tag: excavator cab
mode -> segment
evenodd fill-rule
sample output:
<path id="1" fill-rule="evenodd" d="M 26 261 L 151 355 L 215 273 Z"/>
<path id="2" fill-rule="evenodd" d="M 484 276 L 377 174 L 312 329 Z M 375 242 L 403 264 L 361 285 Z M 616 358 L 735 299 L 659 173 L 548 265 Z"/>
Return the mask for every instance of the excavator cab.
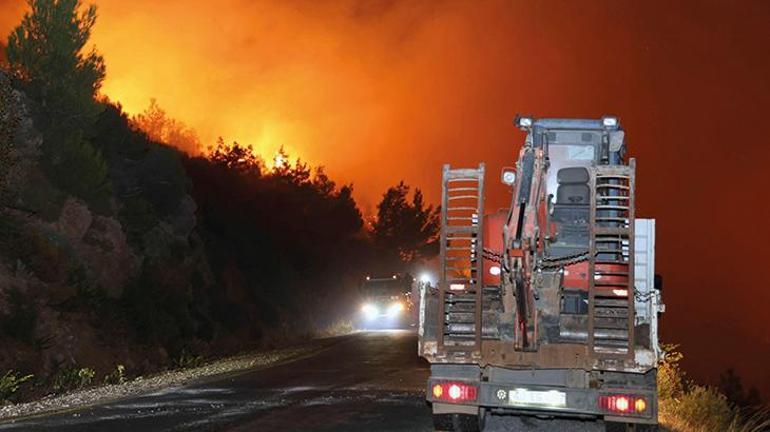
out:
<path id="1" fill-rule="evenodd" d="M 559 170 L 557 174 L 557 186 L 555 200 L 550 209 L 553 230 L 556 234 L 553 238 L 549 251 L 551 257 L 564 257 L 586 252 L 589 246 L 589 224 L 590 204 L 589 173 L 585 167 L 566 167 Z"/>

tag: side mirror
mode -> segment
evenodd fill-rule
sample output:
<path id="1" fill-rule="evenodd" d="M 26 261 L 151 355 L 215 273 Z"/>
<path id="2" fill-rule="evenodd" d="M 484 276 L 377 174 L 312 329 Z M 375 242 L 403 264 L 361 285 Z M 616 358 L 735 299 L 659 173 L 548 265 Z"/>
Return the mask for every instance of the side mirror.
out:
<path id="1" fill-rule="evenodd" d="M 506 185 L 511 186 L 515 183 L 516 177 L 516 172 L 514 168 L 510 167 L 503 167 L 501 175 L 501 182 Z"/>

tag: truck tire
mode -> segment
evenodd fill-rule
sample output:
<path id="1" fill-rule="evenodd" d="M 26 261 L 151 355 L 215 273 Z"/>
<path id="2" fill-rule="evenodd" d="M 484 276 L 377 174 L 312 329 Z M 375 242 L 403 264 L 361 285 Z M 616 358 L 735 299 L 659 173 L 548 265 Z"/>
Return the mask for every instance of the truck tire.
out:
<path id="1" fill-rule="evenodd" d="M 433 414 L 434 429 L 437 431 L 450 432 L 481 432 L 481 422 L 478 415 L 462 414 Z"/>
<path id="2" fill-rule="evenodd" d="M 605 431 L 608 432 L 658 432 L 658 425 L 640 424 L 627 423 L 605 422 Z"/>

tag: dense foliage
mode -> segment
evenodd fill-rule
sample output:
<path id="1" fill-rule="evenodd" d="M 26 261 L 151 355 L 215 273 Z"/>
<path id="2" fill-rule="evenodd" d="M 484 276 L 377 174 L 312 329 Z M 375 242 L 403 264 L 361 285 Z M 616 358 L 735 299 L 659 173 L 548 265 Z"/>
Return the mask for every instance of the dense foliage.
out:
<path id="1" fill-rule="evenodd" d="M 96 20 L 96 7 L 92 5 L 79 14 L 80 0 L 33 0 L 29 2 L 31 12 L 25 15 L 21 24 L 8 37 L 7 57 L 13 71 L 20 76 L 25 91 L 39 103 L 39 110 L 47 115 L 48 121 L 45 126 L 59 130 L 66 130 L 80 127 L 86 122 L 91 121 L 96 114 L 93 97 L 100 87 L 105 75 L 104 59 L 93 49 L 86 52 L 85 48 Z"/>
<path id="2" fill-rule="evenodd" d="M 29 2 L 30 12 L 25 15 L 21 23 L 8 37 L 7 58 L 17 85 L 29 98 L 36 125 L 44 135 L 42 164 L 48 177 L 64 191 L 85 200 L 103 213 L 108 212 L 111 189 L 104 161 L 90 138 L 93 133 L 92 128 L 102 108 L 94 99 L 105 77 L 104 59 L 93 49 L 87 52 L 86 47 L 96 20 L 96 6 L 89 6 L 80 14 L 80 0 L 33 0 Z M 74 170 L 82 175 L 71 176 Z"/>
<path id="3" fill-rule="evenodd" d="M 414 263 L 431 256 L 435 256 L 438 250 L 437 235 L 439 227 L 439 217 L 438 210 L 431 205 L 425 205 L 421 190 L 416 188 L 410 202 L 409 197 L 410 187 L 402 181 L 397 185 L 388 189 L 377 207 L 377 217 L 372 227 L 372 232 L 375 245 L 383 252 L 384 257 L 392 262 Z"/>
<path id="4" fill-rule="evenodd" d="M 755 432 L 766 431 L 770 426 L 770 419 L 767 412 L 759 410 L 755 407 L 742 406 L 738 405 L 743 399 L 736 401 L 716 388 L 698 384 L 691 380 L 682 369 L 680 365 L 683 356 L 676 345 L 665 345 L 665 356 L 658 369 L 659 421 L 668 430 L 679 432 L 698 432 L 715 431 L 738 432 Z M 734 375 L 730 379 L 731 386 L 741 388 L 740 380 Z M 741 398 L 745 397 L 741 390 Z M 726 378 L 722 377 L 723 385 Z"/>
<path id="5" fill-rule="evenodd" d="M 213 271 L 224 276 L 227 291 L 239 293 L 240 301 L 227 308 L 220 306 L 221 317 L 233 327 L 242 326 L 260 315 L 275 326 L 283 316 L 275 311 L 292 310 L 291 316 L 297 316 L 302 306 L 312 309 L 322 304 L 331 308 L 330 295 L 344 296 L 340 289 L 358 276 L 357 253 L 363 246 L 360 236 L 362 218 L 352 198 L 350 186 L 337 187 L 319 168 L 314 171 L 298 160 L 293 166 L 280 166 L 262 175 L 264 164 L 247 149 L 235 143 L 229 146 L 220 143 L 210 158 L 187 159 L 186 165 L 194 186 L 193 195 L 199 207 L 202 235 Z"/>
<path id="6" fill-rule="evenodd" d="M 13 349 L 0 350 L 0 371 L 12 369 L 35 373 L 34 387 L 46 391 L 65 391 L 99 381 L 122 381 L 124 374 L 142 374 L 159 368 L 189 365 L 209 354 L 238 350 L 253 344 L 278 342 L 336 324 L 356 307 L 357 284 L 370 269 L 391 256 L 390 265 L 407 265 L 431 254 L 427 245 L 436 237 L 436 210 L 424 204 L 419 189 L 408 203 L 409 187 L 402 183 L 385 194 L 374 231 L 369 233 L 353 198 L 351 185 L 337 185 L 321 167 L 312 167 L 281 152 L 280 162 L 269 168 L 250 146 L 219 140 L 205 156 L 199 154 L 200 144 L 193 130 L 170 118 L 154 101 L 145 112 L 130 119 L 117 104 L 95 97 L 106 72 L 102 56 L 86 46 L 97 15 L 93 5 L 82 10 L 78 0 L 31 0 L 30 11 L 8 39 L 8 69 L 0 69 L 0 237 L 0 343 Z M 16 381 L 10 374 L 5 378 L 13 394 L 31 378 Z"/>

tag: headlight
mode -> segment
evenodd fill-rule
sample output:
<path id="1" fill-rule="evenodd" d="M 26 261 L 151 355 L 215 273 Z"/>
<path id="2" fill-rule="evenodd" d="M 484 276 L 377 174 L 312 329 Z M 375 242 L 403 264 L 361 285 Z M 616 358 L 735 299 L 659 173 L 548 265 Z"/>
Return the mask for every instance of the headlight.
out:
<path id="1" fill-rule="evenodd" d="M 618 125 L 618 121 L 617 117 L 611 117 L 607 116 L 609 117 L 603 117 L 602 119 L 602 123 L 604 127 L 612 128 L 613 127 L 617 127 Z"/>
<path id="2" fill-rule="evenodd" d="M 396 315 L 403 311 L 404 307 L 403 303 L 399 302 L 395 303 L 392 303 L 388 308 L 388 315 Z"/>
<path id="3" fill-rule="evenodd" d="M 370 304 L 366 304 L 362 307 L 362 311 L 366 318 L 371 319 L 375 318 L 379 313 L 379 310 L 376 305 Z"/>
<path id="4" fill-rule="evenodd" d="M 501 179 L 502 183 L 511 186 L 515 183 L 516 177 L 516 172 L 511 168 L 504 168 L 501 175 Z"/>

